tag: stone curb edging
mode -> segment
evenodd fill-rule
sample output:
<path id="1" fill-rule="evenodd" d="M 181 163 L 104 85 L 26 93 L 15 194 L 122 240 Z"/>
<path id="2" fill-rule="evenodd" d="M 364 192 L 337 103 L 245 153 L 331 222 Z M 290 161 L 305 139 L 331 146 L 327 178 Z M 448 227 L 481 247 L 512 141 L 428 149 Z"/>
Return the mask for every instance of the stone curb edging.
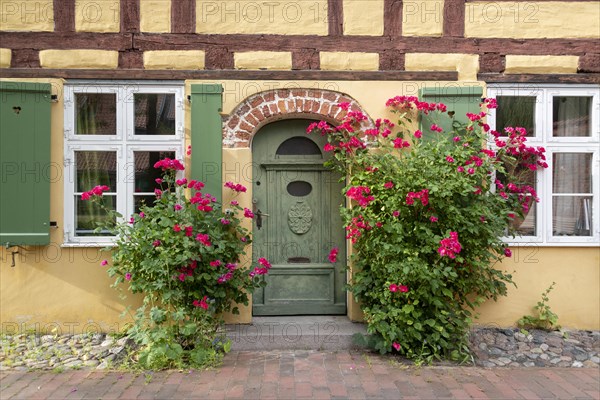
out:
<path id="1" fill-rule="evenodd" d="M 470 335 L 470 342 L 476 366 L 489 368 L 502 367 L 551 367 L 598 368 L 600 363 L 600 331 L 558 331 L 548 332 L 539 330 L 523 331 L 513 328 L 472 328 Z M 41 336 L 21 334 L 12 336 L 3 335 L 0 342 L 0 371 L 8 371 L 81 369 L 85 368 L 101 370 L 117 368 L 134 347 L 133 341 L 126 337 L 118 339 L 106 334 L 97 333 L 60 336 L 50 335 Z"/>
<path id="2" fill-rule="evenodd" d="M 565 330 L 548 332 L 541 330 L 533 330 L 529 331 L 512 328 L 481 328 L 473 331 L 470 338 L 471 348 L 476 360 L 476 364 L 485 367 L 555 367 L 598 367 L 600 363 L 600 331 Z"/>

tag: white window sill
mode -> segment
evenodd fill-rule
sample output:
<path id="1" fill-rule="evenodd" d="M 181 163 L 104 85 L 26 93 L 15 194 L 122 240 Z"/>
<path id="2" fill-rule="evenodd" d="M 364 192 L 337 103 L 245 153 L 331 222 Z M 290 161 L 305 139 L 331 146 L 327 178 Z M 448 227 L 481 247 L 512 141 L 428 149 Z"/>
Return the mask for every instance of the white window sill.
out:
<path id="1" fill-rule="evenodd" d="M 113 242 L 65 242 L 59 247 L 64 248 L 96 248 L 115 247 L 115 243 Z"/>
<path id="2" fill-rule="evenodd" d="M 600 247 L 600 243 L 591 241 L 583 242 L 540 242 L 533 241 L 529 242 L 523 241 L 516 242 L 512 242 L 509 240 L 504 240 L 508 247 L 555 247 L 553 248 L 562 247 Z"/>

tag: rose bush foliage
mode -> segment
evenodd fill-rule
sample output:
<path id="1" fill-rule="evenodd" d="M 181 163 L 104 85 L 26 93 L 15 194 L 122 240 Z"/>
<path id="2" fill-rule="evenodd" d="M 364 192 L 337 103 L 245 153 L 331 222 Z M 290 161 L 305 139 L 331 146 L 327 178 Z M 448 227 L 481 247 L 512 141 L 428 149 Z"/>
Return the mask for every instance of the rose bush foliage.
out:
<path id="1" fill-rule="evenodd" d="M 532 202 L 538 200 L 535 189 L 527 184 L 527 173 L 547 166 L 544 161 L 544 148 L 527 147 L 524 128 L 509 128 L 502 134 L 493 131 L 483 122 L 487 109 L 496 107 L 494 99 L 485 99 L 480 114 L 467 114 L 470 122 L 464 125 L 454 120 L 452 131 L 443 133 L 440 121 L 449 116 L 445 105 L 421 102 L 415 97 L 400 96 L 389 100 L 387 106 L 398 118 L 397 124 L 387 119 L 378 119 L 372 128 L 365 128 L 368 118 L 345 103 L 339 104 L 346 112 L 344 120 L 335 128 L 323 122 L 309 126 L 308 133 L 327 135 L 329 141 L 324 150 L 335 153 L 330 165 L 347 178 L 345 193 L 353 206 L 340 208 L 346 224 L 347 238 L 353 242 L 353 270 L 349 288 L 361 305 L 367 323 L 371 344 L 383 353 L 394 350 L 410 358 L 428 362 L 436 358 L 469 359 L 468 334 L 475 307 L 486 299 L 495 299 L 506 294 L 512 276 L 498 267 L 502 258 L 512 255 L 501 237 L 513 234 L 512 222 L 528 213 Z M 409 129 L 418 112 L 439 118 L 427 134 Z"/>
<path id="2" fill-rule="evenodd" d="M 133 215 L 129 221 L 102 228 L 108 229 L 116 236 L 114 247 L 110 248 L 113 261 L 104 260 L 101 265 L 109 265 L 108 274 L 115 278 L 114 287 L 120 287 L 125 283 L 128 290 L 143 295 L 143 304 L 134 312 L 134 322 L 127 333 L 141 346 L 136 358 L 142 368 L 204 367 L 216 364 L 231 345 L 222 333 L 222 313 L 229 311 L 238 314 L 237 304 L 248 304 L 248 293 L 261 284 L 260 275 L 267 274 L 270 264 L 265 258 L 259 258 L 259 265 L 252 269 L 243 264 L 244 249 L 250 242 L 249 232 L 242 227 L 240 218 L 252 218 L 251 210 L 243 209 L 234 199 L 224 211 L 214 197 L 202 191 L 204 183 L 177 177 L 177 173 L 185 168 L 178 160 L 163 159 L 154 166 L 163 170 L 163 177 L 156 180 L 159 187 L 155 190 L 156 198 L 154 204 L 141 206 L 140 212 Z M 83 194 L 81 198 L 102 203 L 102 192 L 109 188 L 99 186 Z M 227 181 L 225 186 L 235 192 L 244 192 L 247 188 Z M 122 217 L 113 211 L 106 210 L 114 214 L 112 220 L 119 221 Z"/>

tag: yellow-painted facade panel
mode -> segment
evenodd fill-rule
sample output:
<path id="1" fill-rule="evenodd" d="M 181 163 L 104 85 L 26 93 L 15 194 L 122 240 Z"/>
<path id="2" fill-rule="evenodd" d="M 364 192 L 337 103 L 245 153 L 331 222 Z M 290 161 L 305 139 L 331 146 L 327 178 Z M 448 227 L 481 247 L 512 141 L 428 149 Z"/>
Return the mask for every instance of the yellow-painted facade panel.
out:
<path id="1" fill-rule="evenodd" d="M 236 69 L 249 69 L 256 70 L 260 69 L 283 70 L 290 70 L 292 67 L 292 56 L 290 52 L 252 51 L 254 52 L 238 52 L 234 53 L 234 65 Z"/>
<path id="2" fill-rule="evenodd" d="M 0 49 L 0 68 L 9 68 L 11 64 L 11 62 L 12 54 L 11 49 L 1 48 Z"/>
<path id="3" fill-rule="evenodd" d="M 158 33 L 169 33 L 171 29 L 171 0 L 140 0 L 140 28 L 141 32 Z"/>
<path id="4" fill-rule="evenodd" d="M 75 25 L 76 31 L 87 32 L 97 32 L 101 33 L 116 32 L 120 32 L 120 2 L 116 0 L 76 0 L 75 5 Z"/>
<path id="5" fill-rule="evenodd" d="M 143 61 L 145 70 L 146 69 L 195 70 L 204 69 L 205 63 L 205 52 L 200 50 L 191 50 L 187 51 L 177 50 L 165 50 L 163 51 L 147 51 L 143 53 Z"/>
<path id="6" fill-rule="evenodd" d="M 248 188 L 247 192 L 235 193 L 229 189 L 222 192 L 223 198 L 223 204 L 229 204 L 232 200 L 236 200 L 241 204 L 248 206 L 252 203 L 252 153 L 250 148 L 237 148 L 239 149 L 223 148 L 223 173 L 222 171 L 223 182 L 232 181 L 243 185 Z M 238 305 L 239 311 L 239 315 L 229 314 L 225 315 L 225 321 L 228 323 L 250 323 L 252 320 L 252 297 L 250 296 L 248 307 L 242 304 Z M 243 267 L 249 267 L 250 260 L 252 260 L 252 247 L 250 244 L 245 250 L 245 254 L 244 259 L 249 261 L 240 265 Z M 252 220 L 244 218 L 241 222 L 243 228 L 252 231 L 253 225 Z"/>
<path id="7" fill-rule="evenodd" d="M 0 0 L 0 31 L 54 31 L 54 17 L 53 0 Z"/>
<path id="8" fill-rule="evenodd" d="M 541 1 L 503 1 L 499 2 L 491 1 L 466 2 L 465 23 L 465 37 L 494 38 L 600 38 L 600 3 L 596 1 L 579 2 Z"/>
<path id="9" fill-rule="evenodd" d="M 56 333 L 101 331 L 120 331 L 129 320 L 118 317 L 128 304 L 136 308 L 141 299 L 130 295 L 123 301 L 110 285 L 112 281 L 100 262 L 109 256 L 98 248 L 75 248 L 63 247 L 64 193 L 64 174 L 50 181 L 50 219 L 58 222 L 58 229 L 51 229 L 49 246 L 27 248 L 16 255 L 16 267 L 10 268 L 11 257 L 5 248 L 0 248 L 0 325 L 4 333 L 33 328 L 46 333 L 57 327 Z M 512 326 L 523 314 L 530 314 L 534 305 L 541 299 L 541 293 L 554 281 L 558 283 L 550 295 L 550 307 L 559 315 L 559 323 L 566 328 L 587 329 L 600 329 L 600 247 L 513 247 L 513 257 L 505 260 L 501 267 L 512 273 L 518 288 L 510 287 L 508 296 L 500 298 L 498 302 L 488 302 L 479 309 L 481 316 L 476 322 L 483 325 Z M 216 81 L 186 81 L 186 95 L 193 83 L 221 83 L 223 87 L 223 114 L 229 114 L 242 101 L 253 94 L 268 90 L 300 87 L 335 91 L 353 97 L 370 116 L 387 118 L 394 117 L 385 107 L 385 100 L 396 95 L 416 95 L 421 88 L 458 84 L 454 82 L 397 82 L 393 85 L 386 81 Z M 252 153 L 250 148 L 223 150 L 223 180 L 241 182 L 249 188 L 248 193 L 240 193 L 236 198 L 243 206 L 250 206 L 252 197 Z M 23 81 L 52 83 L 52 94 L 57 94 L 58 102 L 51 104 L 51 163 L 62 166 L 64 155 L 64 120 L 63 81 L 59 79 L 9 79 Z M 240 307 L 240 316 L 227 316 L 227 321 L 245 323 L 251 320 L 251 307 Z M 185 103 L 185 145 L 189 144 L 190 126 L 190 107 Z M 348 315 L 353 319 L 360 319 L 360 310 L 350 297 L 348 301 Z M 232 193 L 225 190 L 224 202 L 230 202 Z M 245 227 L 250 228 L 251 220 L 244 220 Z M 246 256 L 251 257 L 251 247 Z"/>
<path id="10" fill-rule="evenodd" d="M 564 74 L 577 73 L 579 58 L 578 56 L 534 56 L 512 55 L 506 55 L 505 72 L 507 74 L 516 74 L 520 73 L 527 74 L 542 74 L 546 73 L 551 74 Z"/>
<path id="11" fill-rule="evenodd" d="M 320 0 L 285 2 L 260 2 L 249 0 L 225 1 L 210 1 L 196 0 L 196 33 L 207 34 L 270 34 L 293 35 L 328 35 L 327 8 L 327 0 Z"/>
<path id="12" fill-rule="evenodd" d="M 419 1 L 403 1 L 402 28 L 402 32 L 403 36 L 441 36 L 443 32 L 444 4 L 444 0 L 423 0 Z"/>
<path id="13" fill-rule="evenodd" d="M 344 35 L 382 36 L 384 32 L 384 0 L 343 0 L 343 31 Z"/>
<path id="14" fill-rule="evenodd" d="M 43 50 L 39 52 L 40 64 L 42 68 L 60 68 L 83 69 L 116 69 L 118 65 L 118 51 L 98 50 Z"/>
<path id="15" fill-rule="evenodd" d="M 20 250 L 15 259 L 15 267 L 9 267 L 12 260 L 10 253 L 2 247 L 0 252 L 0 326 L 2 331 L 10 333 L 18 330 L 35 329 L 42 332 L 64 334 L 83 332 L 117 332 L 123 328 L 128 320 L 120 318 L 120 314 L 128 304 L 135 306 L 141 304 L 140 299 L 131 297 L 125 302 L 119 298 L 115 289 L 111 288 L 112 279 L 107 276 L 106 268 L 100 265 L 101 260 L 109 258 L 108 254 L 99 248 L 70 248 L 62 247 L 63 239 L 64 193 L 65 175 L 61 168 L 53 169 L 50 187 L 50 219 L 58 222 L 58 229 L 50 229 L 50 245 L 41 247 L 30 247 Z M 18 81 L 51 83 L 52 94 L 57 96 L 57 102 L 51 103 L 51 140 L 50 153 L 51 165 L 62 166 L 64 157 L 64 111 L 63 79 L 1 79 L 5 81 Z"/>
<path id="16" fill-rule="evenodd" d="M 410 53 L 405 55 L 405 69 L 408 71 L 457 71 L 459 80 L 466 80 L 473 81 L 477 80 L 477 75 L 479 68 L 479 56 L 470 54 L 454 54 L 446 53 L 442 54 L 434 53 Z"/>
<path id="17" fill-rule="evenodd" d="M 321 70 L 360 70 L 364 71 L 379 70 L 379 54 L 375 53 L 345 52 L 320 52 L 320 66 Z"/>
<path id="18" fill-rule="evenodd" d="M 534 306 L 540 301 L 542 293 L 555 281 L 556 285 L 549 296 L 549 305 L 559 318 L 559 324 L 567 328 L 600 330 L 600 249 L 596 247 L 577 248 L 569 247 L 545 247 L 527 246 L 513 248 L 513 258 L 504 259 L 502 266 L 507 272 L 512 273 L 516 286 L 510 286 L 508 296 L 499 298 L 498 302 L 488 301 L 478 310 L 481 315 L 477 323 L 485 325 L 508 326 L 514 325 L 523 315 L 532 315 Z"/>

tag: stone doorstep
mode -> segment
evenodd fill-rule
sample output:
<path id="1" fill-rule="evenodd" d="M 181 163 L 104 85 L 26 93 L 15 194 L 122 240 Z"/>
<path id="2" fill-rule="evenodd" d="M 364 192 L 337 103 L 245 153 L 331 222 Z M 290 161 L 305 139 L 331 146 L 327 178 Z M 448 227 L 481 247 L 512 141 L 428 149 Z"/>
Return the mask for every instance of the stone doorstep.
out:
<path id="1" fill-rule="evenodd" d="M 353 341 L 353 335 L 357 333 L 366 334 L 366 324 L 352 322 L 345 316 L 277 316 L 273 317 L 253 317 L 251 324 L 226 324 L 227 337 L 232 341 L 232 350 L 241 351 L 287 350 L 325 350 L 330 351 L 347 350 L 359 348 Z"/>

